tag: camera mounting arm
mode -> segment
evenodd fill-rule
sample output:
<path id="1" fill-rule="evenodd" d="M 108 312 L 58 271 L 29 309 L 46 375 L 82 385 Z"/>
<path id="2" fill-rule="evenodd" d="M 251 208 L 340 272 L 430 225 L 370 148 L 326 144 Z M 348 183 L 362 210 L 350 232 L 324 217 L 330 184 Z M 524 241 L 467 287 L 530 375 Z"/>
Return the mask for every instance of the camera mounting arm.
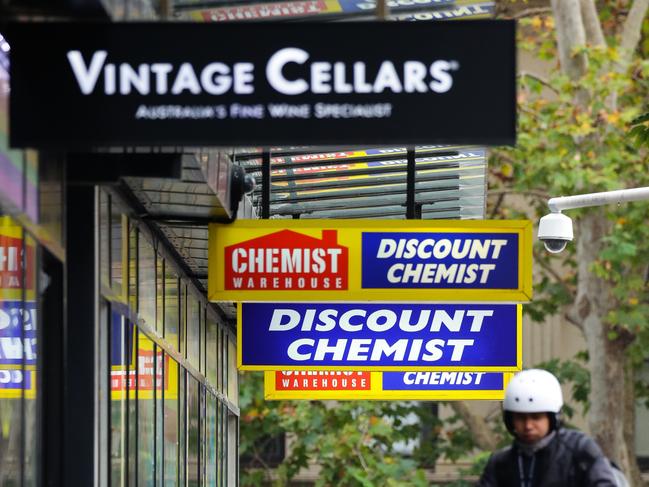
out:
<path id="1" fill-rule="evenodd" d="M 638 188 L 553 198 L 547 202 L 551 212 L 540 219 L 538 230 L 538 238 L 543 242 L 546 249 L 552 253 L 558 253 L 565 249 L 568 243 L 573 240 L 572 220 L 561 212 L 564 210 L 604 205 L 614 203 L 619 203 L 649 199 L 649 187 Z"/>
<path id="2" fill-rule="evenodd" d="M 628 189 L 578 195 L 551 198 L 548 202 L 549 209 L 554 213 L 559 212 L 564 210 L 603 205 L 615 203 L 621 203 L 649 199 L 649 187 L 642 187 L 640 188 Z"/>

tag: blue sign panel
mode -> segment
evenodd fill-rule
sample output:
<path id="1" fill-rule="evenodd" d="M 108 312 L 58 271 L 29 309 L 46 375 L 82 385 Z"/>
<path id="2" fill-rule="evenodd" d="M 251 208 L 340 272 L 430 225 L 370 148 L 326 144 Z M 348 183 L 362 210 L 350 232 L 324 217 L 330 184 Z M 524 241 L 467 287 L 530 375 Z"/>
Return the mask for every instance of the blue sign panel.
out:
<path id="1" fill-rule="evenodd" d="M 398 391 L 409 390 L 415 391 L 440 390 L 448 391 L 451 390 L 502 390 L 504 386 L 503 373 L 469 372 L 458 371 L 440 372 L 420 371 L 416 372 L 384 372 L 382 378 L 383 390 L 394 390 Z"/>
<path id="2" fill-rule="evenodd" d="M 375 288 L 494 289 L 516 289 L 519 285 L 518 256 L 518 233 L 467 233 L 379 232 L 362 232 L 362 288 Z"/>
<path id="3" fill-rule="evenodd" d="M 422 9 L 446 6 L 453 4 L 456 0 L 388 0 L 387 3 L 391 10 L 397 11 L 411 9 Z M 376 0 L 338 0 L 342 11 L 346 13 L 350 13 L 367 12 L 372 13 L 377 9 Z"/>
<path id="4" fill-rule="evenodd" d="M 29 370 L 9 369 L 0 369 L 0 389 L 31 389 L 32 385 L 32 375 L 33 371 Z M 2 397 L 1 393 L 0 397 Z"/>
<path id="5" fill-rule="evenodd" d="M 10 301 L 0 301 L 0 365 L 35 365 L 37 359 L 36 340 L 36 302 Z"/>
<path id="6" fill-rule="evenodd" d="M 389 370 L 422 370 L 511 371 L 520 369 L 520 305 L 472 304 L 312 303 L 242 303 L 239 308 L 238 327 L 239 367 L 244 370 L 302 370 L 306 369 Z"/>

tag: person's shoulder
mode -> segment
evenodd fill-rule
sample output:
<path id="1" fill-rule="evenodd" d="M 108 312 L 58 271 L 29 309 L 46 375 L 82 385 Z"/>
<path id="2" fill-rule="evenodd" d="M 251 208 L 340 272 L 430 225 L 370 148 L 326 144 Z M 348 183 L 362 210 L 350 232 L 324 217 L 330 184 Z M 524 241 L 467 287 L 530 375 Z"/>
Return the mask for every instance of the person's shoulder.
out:
<path id="1" fill-rule="evenodd" d="M 566 447 L 581 457 L 588 457 L 595 459 L 603 455 L 601 449 L 592 437 L 578 430 L 563 428 L 558 432 L 559 439 Z"/>
<path id="2" fill-rule="evenodd" d="M 494 452 L 490 457 L 490 463 L 496 463 L 496 464 L 501 462 L 508 461 L 512 453 L 512 445 L 509 445 Z"/>

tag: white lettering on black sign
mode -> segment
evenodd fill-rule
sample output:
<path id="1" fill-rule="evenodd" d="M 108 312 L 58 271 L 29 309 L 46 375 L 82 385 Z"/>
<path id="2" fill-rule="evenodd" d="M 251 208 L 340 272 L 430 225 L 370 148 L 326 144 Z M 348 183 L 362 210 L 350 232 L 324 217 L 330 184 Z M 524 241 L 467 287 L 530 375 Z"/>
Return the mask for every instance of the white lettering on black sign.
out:
<path id="1" fill-rule="evenodd" d="M 434 60 L 430 62 L 410 60 L 395 64 L 391 59 L 382 61 L 375 75 L 369 76 L 366 62 L 314 61 L 306 50 L 295 47 L 285 47 L 270 56 L 264 70 L 268 84 L 278 93 L 285 95 L 318 94 L 368 94 L 389 91 L 393 93 L 446 93 L 453 87 L 453 72 L 459 69 L 459 63 L 454 60 Z M 248 95 L 255 93 L 255 64 L 245 61 L 228 64 L 217 60 L 198 67 L 188 62 L 177 65 L 165 62 L 144 63 L 134 66 L 126 62 L 116 63 L 108 62 L 108 50 L 94 51 L 87 64 L 79 50 L 67 51 L 67 57 L 80 90 L 85 96 L 94 93 L 98 86 L 103 84 L 103 93 L 107 95 L 127 95 L 136 92 L 142 95 L 158 94 L 156 95 L 206 94 L 218 96 L 231 92 L 238 95 Z M 290 65 L 297 65 L 306 68 L 302 74 L 292 78 L 286 74 L 285 68 Z M 354 108 L 336 108 L 343 113 Z"/>

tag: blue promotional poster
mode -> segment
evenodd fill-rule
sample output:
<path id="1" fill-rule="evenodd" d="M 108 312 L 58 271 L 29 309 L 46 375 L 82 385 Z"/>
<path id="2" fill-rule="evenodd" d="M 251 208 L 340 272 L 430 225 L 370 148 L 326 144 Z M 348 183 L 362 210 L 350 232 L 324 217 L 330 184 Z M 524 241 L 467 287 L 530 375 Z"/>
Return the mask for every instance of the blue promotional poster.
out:
<path id="1" fill-rule="evenodd" d="M 521 369 L 521 305 L 503 304 L 455 304 L 326 303 L 240 303 L 238 317 L 238 367 L 243 370 L 305 370 L 428 371 L 515 371 Z"/>

